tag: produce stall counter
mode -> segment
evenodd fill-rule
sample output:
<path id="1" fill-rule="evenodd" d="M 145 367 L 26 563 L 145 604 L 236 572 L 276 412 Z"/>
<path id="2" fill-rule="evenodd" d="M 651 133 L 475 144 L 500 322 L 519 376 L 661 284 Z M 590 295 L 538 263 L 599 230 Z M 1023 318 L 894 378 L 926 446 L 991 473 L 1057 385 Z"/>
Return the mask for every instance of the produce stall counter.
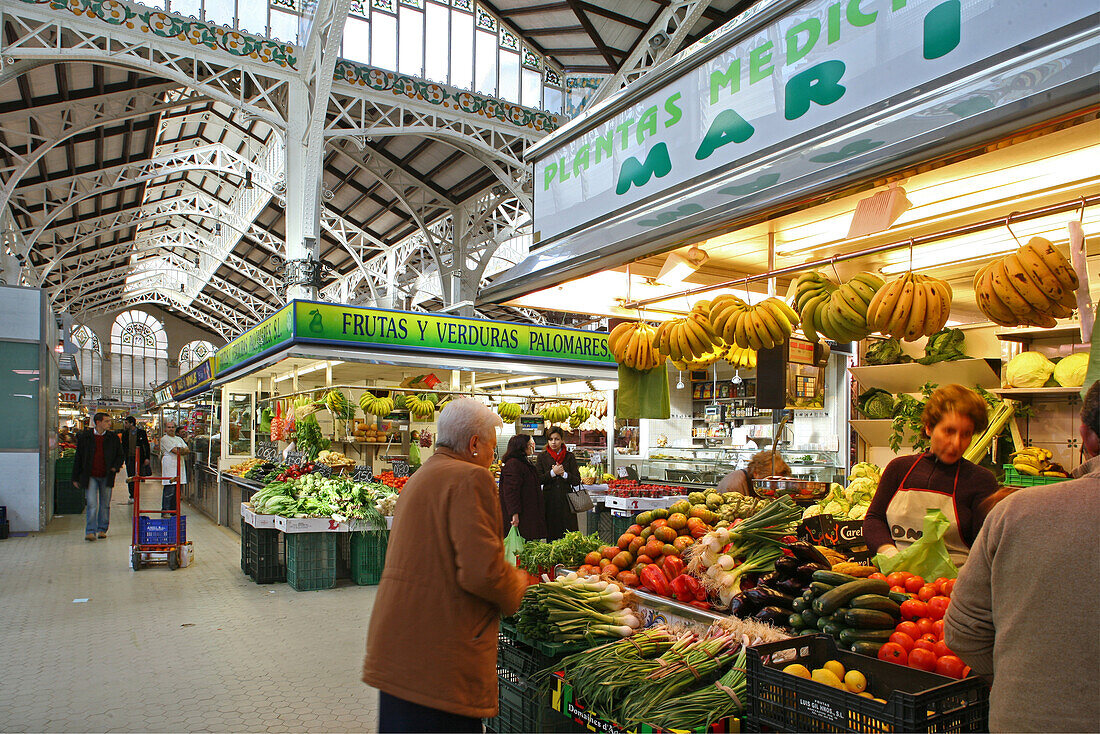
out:
<path id="1" fill-rule="evenodd" d="M 217 521 L 219 492 L 219 482 L 217 469 L 201 463 L 196 467 L 192 481 L 188 482 L 186 499 L 189 504 L 211 519 Z"/>
<path id="2" fill-rule="evenodd" d="M 241 517 L 239 512 L 231 512 L 229 508 L 238 508 L 242 502 L 247 502 L 253 494 L 262 488 L 260 484 L 254 481 L 244 479 L 224 472 L 219 474 L 219 503 L 218 522 L 229 527 L 239 535 L 241 531 Z"/>

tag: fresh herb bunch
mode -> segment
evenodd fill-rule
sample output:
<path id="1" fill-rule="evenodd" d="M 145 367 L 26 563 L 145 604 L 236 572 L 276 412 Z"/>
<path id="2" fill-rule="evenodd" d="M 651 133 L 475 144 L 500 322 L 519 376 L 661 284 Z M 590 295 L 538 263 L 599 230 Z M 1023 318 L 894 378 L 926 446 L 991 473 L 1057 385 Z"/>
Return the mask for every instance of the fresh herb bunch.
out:
<path id="1" fill-rule="evenodd" d="M 911 431 L 914 436 L 912 447 L 914 451 L 924 451 L 930 446 L 930 438 L 923 433 L 923 423 L 921 418 L 926 401 L 938 386 L 933 383 L 927 382 L 920 388 L 925 400 L 919 400 L 906 393 L 900 395 L 894 407 L 893 414 L 892 433 L 889 440 L 890 447 L 896 454 L 900 451 L 906 430 Z"/>
<path id="2" fill-rule="evenodd" d="M 598 534 L 584 535 L 578 531 L 569 531 L 562 538 L 552 542 L 538 541 L 527 541 L 517 557 L 520 566 L 532 573 L 537 573 L 542 569 L 549 569 L 559 564 L 569 567 L 575 567 L 582 564 L 586 555 L 590 552 L 598 550 L 603 544 Z"/>
<path id="3" fill-rule="evenodd" d="M 328 449 L 330 442 L 323 437 L 319 424 L 313 416 L 308 416 L 298 420 L 296 426 L 295 441 L 297 450 L 305 455 L 307 459 L 311 461 L 315 460 L 320 451 Z"/>

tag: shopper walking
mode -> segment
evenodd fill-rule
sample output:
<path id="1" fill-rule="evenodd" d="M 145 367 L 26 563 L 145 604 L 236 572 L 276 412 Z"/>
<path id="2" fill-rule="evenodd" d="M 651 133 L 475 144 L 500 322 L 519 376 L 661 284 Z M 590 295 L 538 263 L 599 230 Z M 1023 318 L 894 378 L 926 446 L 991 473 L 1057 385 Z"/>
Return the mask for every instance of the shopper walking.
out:
<path id="1" fill-rule="evenodd" d="M 492 476 L 488 469 L 493 460 L 496 430 L 503 425 L 497 414 L 475 400 L 464 398 L 450 401 L 438 416 L 436 450 L 411 477 L 402 491 L 389 540 L 385 565 L 371 615 L 362 680 L 380 691 L 379 732 L 481 732 L 481 719 L 497 715 L 498 707 L 496 663 L 498 618 L 516 612 L 526 586 L 526 573 L 505 563 L 500 527 L 500 510 Z"/>
<path id="2" fill-rule="evenodd" d="M 764 450 L 753 455 L 744 469 L 737 469 L 724 476 L 717 486 L 717 491 L 721 493 L 733 492 L 748 496 L 752 495 L 753 480 L 773 476 L 787 476 L 791 474 L 791 470 L 778 451 Z"/>
<path id="3" fill-rule="evenodd" d="M 553 426 L 548 432 L 546 450 L 538 456 L 536 466 L 543 489 L 546 524 L 547 528 L 547 540 L 552 541 L 562 538 L 567 531 L 578 530 L 577 517 L 568 503 L 567 495 L 581 485 L 580 472 L 574 455 L 565 446 L 563 429 Z"/>
<path id="4" fill-rule="evenodd" d="M 503 523 L 503 534 L 507 535 L 511 527 L 515 527 L 525 540 L 544 539 L 547 533 L 543 495 L 540 479 L 531 459 L 535 452 L 535 444 L 531 436 L 524 434 L 517 434 L 510 439 L 503 457 L 499 483 Z"/>
<path id="5" fill-rule="evenodd" d="M 121 439 L 128 477 L 132 479 L 141 476 L 151 476 L 151 452 L 147 432 L 142 428 L 138 426 L 134 416 L 127 416 L 124 422 L 124 428 Z M 127 482 L 129 493 L 129 503 L 132 504 L 134 499 L 134 482 Z"/>
<path id="6" fill-rule="evenodd" d="M 1100 577 L 1100 552 L 1094 535 L 1100 523 L 1100 471 L 1099 467 L 1079 479 L 1017 491 L 991 510 L 957 579 L 945 619 L 945 643 L 977 673 L 992 677 L 988 728 L 994 732 L 1100 731 L 1100 675 L 1096 662 L 1100 655 L 1100 637 L 1096 632 L 1100 616 L 1094 603 L 1084 603 L 1076 581 Z M 1100 382 L 1094 383 L 1086 395 L 1081 412 L 1081 432 L 1086 455 L 1100 455 Z M 1036 695 L 1036 683 L 1041 682 L 1042 695 Z"/>
<path id="7" fill-rule="evenodd" d="M 965 564 L 970 548 L 981 526 L 980 503 L 999 489 L 993 473 L 962 457 L 974 434 L 984 431 L 988 423 L 987 404 L 977 393 L 961 385 L 952 384 L 937 388 L 929 398 L 922 412 L 923 433 L 930 438 L 930 450 L 920 454 L 895 458 L 885 468 L 863 523 L 864 538 L 872 552 L 891 555 L 911 544 L 922 535 L 924 518 L 929 509 L 941 510 L 950 523 L 943 540 L 956 567 Z"/>
<path id="8" fill-rule="evenodd" d="M 86 517 L 85 540 L 90 541 L 106 537 L 109 524 L 110 502 L 115 476 L 123 464 L 122 448 L 117 435 L 109 429 L 112 420 L 107 413 L 97 412 L 94 416 L 94 428 L 78 433 L 73 468 L 73 486 L 86 491 Z"/>
<path id="9" fill-rule="evenodd" d="M 190 453 L 187 445 L 183 438 L 176 435 L 176 423 L 168 420 L 165 424 L 165 434 L 161 437 L 159 446 L 161 459 L 161 474 L 163 478 L 162 503 L 162 511 L 170 511 L 180 509 L 176 503 L 176 479 L 178 471 L 179 485 L 186 485 L 187 480 L 186 467 L 183 457 Z"/>

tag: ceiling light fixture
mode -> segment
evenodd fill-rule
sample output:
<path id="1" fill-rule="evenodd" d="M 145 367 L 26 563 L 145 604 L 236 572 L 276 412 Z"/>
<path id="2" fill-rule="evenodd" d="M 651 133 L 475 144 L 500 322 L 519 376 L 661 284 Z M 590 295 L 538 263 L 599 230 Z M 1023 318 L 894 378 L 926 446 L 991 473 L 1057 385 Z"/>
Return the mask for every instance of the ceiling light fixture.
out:
<path id="1" fill-rule="evenodd" d="M 880 232 L 890 228 L 905 211 L 912 207 L 912 203 L 907 199 L 905 190 L 899 185 L 893 184 L 890 188 L 858 202 L 849 228 L 848 239 Z"/>
<path id="2" fill-rule="evenodd" d="M 669 253 L 658 275 L 654 282 L 667 286 L 681 283 L 709 260 L 709 255 L 698 246 L 694 245 L 683 254 L 676 252 Z"/>

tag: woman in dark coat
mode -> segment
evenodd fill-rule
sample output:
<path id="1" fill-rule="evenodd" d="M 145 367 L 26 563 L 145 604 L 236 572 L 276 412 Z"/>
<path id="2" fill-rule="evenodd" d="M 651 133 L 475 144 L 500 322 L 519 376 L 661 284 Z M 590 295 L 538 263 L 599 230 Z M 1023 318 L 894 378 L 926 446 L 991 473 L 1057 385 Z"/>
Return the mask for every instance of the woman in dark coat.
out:
<path id="1" fill-rule="evenodd" d="M 530 461 L 535 452 L 535 444 L 530 435 L 518 434 L 510 439 L 503 457 L 499 483 L 499 489 L 503 522 L 503 535 L 507 534 L 514 526 L 525 540 L 544 539 L 547 533 L 542 487 L 537 471 Z"/>
<path id="2" fill-rule="evenodd" d="M 559 539 L 568 531 L 578 529 L 577 515 L 570 508 L 566 495 L 578 487 L 581 483 L 579 468 L 574 455 L 565 448 L 563 429 L 554 426 L 548 433 L 547 449 L 538 456 L 536 466 L 543 489 L 548 542 Z"/>

